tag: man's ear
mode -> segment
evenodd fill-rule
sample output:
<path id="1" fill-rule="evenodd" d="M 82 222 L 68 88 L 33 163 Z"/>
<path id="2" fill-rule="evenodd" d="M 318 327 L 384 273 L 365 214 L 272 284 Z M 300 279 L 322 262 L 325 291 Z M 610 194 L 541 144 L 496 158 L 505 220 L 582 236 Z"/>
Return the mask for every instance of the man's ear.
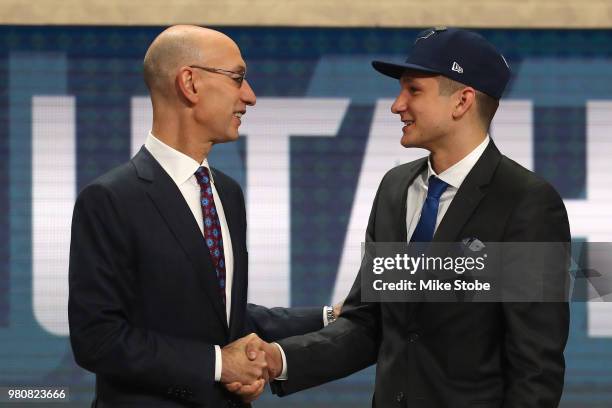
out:
<path id="1" fill-rule="evenodd" d="M 179 72 L 176 77 L 175 83 L 180 96 L 181 96 L 190 103 L 194 104 L 198 101 L 199 97 L 198 91 L 197 87 L 195 83 L 195 77 L 193 74 L 193 69 L 189 67 L 183 67 Z"/>
<path id="2" fill-rule="evenodd" d="M 455 99 L 455 103 L 452 114 L 454 119 L 459 119 L 465 115 L 475 104 L 476 92 L 472 87 L 464 87 L 456 93 Z"/>

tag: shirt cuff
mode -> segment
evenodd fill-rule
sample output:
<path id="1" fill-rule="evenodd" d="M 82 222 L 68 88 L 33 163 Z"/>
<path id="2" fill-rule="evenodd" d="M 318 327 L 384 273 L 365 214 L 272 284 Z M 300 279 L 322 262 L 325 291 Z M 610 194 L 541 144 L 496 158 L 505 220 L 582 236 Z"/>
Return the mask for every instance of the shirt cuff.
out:
<path id="1" fill-rule="evenodd" d="M 216 345 L 214 345 L 215 349 L 215 374 L 214 372 L 215 378 L 214 376 L 215 381 L 219 382 L 221 380 L 222 366 L 222 355 L 220 346 Z"/>
<path id="2" fill-rule="evenodd" d="M 282 360 L 282 369 L 281 374 L 277 377 L 274 379 L 282 381 L 288 379 L 287 374 L 287 366 L 286 357 L 284 352 L 281 346 L 277 343 L 272 343 L 277 346 L 280 351 L 281 356 Z"/>
<path id="3" fill-rule="evenodd" d="M 323 309 L 323 323 L 325 328 L 329 323 L 327 316 L 328 309 L 332 309 L 330 307 L 326 306 L 324 306 Z"/>

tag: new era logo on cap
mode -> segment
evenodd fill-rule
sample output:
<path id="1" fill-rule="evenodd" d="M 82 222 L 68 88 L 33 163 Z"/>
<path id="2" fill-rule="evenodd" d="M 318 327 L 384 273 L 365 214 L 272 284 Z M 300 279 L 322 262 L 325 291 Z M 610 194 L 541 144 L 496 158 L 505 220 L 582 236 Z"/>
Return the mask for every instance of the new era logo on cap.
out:
<path id="1" fill-rule="evenodd" d="M 383 74 L 399 79 L 407 71 L 414 71 L 441 75 L 485 93 L 496 99 L 500 99 L 510 78 L 510 70 L 507 63 L 499 51 L 481 35 L 471 31 L 456 28 L 437 27 L 420 32 L 417 36 L 416 40 L 410 49 L 408 58 L 402 63 L 379 61 L 373 61 L 374 68 Z"/>
<path id="2" fill-rule="evenodd" d="M 464 72 L 463 69 L 457 62 L 453 62 L 453 64 L 451 70 L 461 74 Z"/>

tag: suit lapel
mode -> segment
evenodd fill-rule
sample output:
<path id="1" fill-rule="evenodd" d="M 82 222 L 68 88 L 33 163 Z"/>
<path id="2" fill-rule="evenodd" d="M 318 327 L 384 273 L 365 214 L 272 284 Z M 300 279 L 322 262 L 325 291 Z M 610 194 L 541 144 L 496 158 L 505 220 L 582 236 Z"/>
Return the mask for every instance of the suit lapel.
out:
<path id="1" fill-rule="evenodd" d="M 492 141 L 492 139 L 480 158 L 468 174 L 456 194 L 434 235 L 433 242 L 452 242 L 456 241 L 461 230 L 468 220 L 485 194 L 484 187 L 488 185 L 501 158 L 501 154 Z"/>
<path id="2" fill-rule="evenodd" d="M 392 242 L 407 242 L 407 223 L 406 219 L 407 209 L 407 196 L 409 187 L 414 181 L 416 177 L 424 171 L 427 165 L 427 159 L 426 157 L 419 160 L 407 168 L 405 173 L 401 178 L 397 187 L 392 194 L 397 194 L 397 197 L 393 197 L 391 202 L 396 203 L 399 199 L 398 206 L 399 212 L 392 211 L 392 217 L 397 220 L 394 224 L 396 227 L 392 237 L 385 237 L 385 241 Z M 404 314 L 406 321 L 409 321 L 414 312 L 415 304 L 411 302 L 395 303 L 389 305 L 390 310 L 394 310 Z M 406 327 L 410 327 L 408 324 Z"/>
<path id="3" fill-rule="evenodd" d="M 139 177 L 150 182 L 147 193 L 191 262 L 197 275 L 207 292 L 213 307 L 223 326 L 227 329 L 227 325 L 225 308 L 218 292 L 218 285 L 209 251 L 191 211 L 177 186 L 145 148 L 143 147 L 132 161 L 137 170 Z"/>

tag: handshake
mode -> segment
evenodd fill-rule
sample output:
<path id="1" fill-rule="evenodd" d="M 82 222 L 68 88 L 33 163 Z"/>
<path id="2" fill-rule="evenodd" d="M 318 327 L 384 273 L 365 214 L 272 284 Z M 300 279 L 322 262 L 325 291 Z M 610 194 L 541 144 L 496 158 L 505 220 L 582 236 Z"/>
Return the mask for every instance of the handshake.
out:
<path id="1" fill-rule="evenodd" d="M 239 396 L 244 402 L 248 403 L 256 399 L 263 392 L 266 383 L 281 375 L 283 364 L 279 346 L 262 341 L 254 332 L 231 343 L 222 349 L 222 366 L 221 381 L 227 390 Z"/>

